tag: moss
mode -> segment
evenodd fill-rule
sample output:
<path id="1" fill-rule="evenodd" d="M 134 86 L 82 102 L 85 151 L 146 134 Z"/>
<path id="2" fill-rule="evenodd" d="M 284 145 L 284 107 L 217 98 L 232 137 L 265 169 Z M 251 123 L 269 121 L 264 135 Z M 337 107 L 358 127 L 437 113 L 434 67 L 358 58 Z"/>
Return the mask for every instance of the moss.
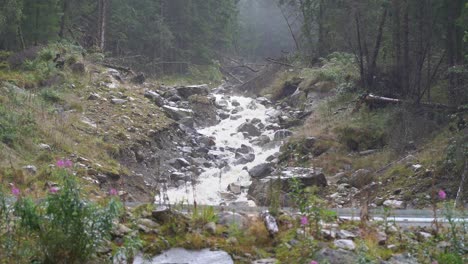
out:
<path id="1" fill-rule="evenodd" d="M 336 131 L 338 135 L 339 141 L 346 146 L 349 150 L 354 151 L 360 151 L 372 149 L 379 149 L 383 147 L 387 144 L 387 138 L 386 133 L 383 129 L 368 127 L 362 127 L 346 126 L 337 129 Z"/>

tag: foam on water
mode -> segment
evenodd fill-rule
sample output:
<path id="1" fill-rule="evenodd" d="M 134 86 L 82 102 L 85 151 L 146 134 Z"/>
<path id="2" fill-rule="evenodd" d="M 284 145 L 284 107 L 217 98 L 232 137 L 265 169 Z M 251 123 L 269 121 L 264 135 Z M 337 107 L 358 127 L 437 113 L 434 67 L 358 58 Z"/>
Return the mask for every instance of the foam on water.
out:
<path id="1" fill-rule="evenodd" d="M 267 121 L 268 115 L 272 113 L 271 109 L 257 103 L 253 99 L 239 96 L 232 96 L 228 97 L 220 94 L 215 95 L 217 102 L 226 100 L 228 104 L 227 109 L 230 111 L 236 108 L 231 102 L 237 101 L 243 109 L 236 114 L 242 116 L 237 120 L 226 119 L 214 126 L 197 131 L 203 135 L 215 137 L 217 150 L 211 152 L 229 163 L 229 167 L 221 169 L 215 167 L 208 169 L 199 176 L 198 183 L 194 186 L 190 183 L 183 187 L 169 189 L 167 193 L 171 204 L 184 202 L 192 204 L 195 200 L 198 204 L 211 205 L 218 205 L 225 202 L 221 194 L 227 190 L 229 184 L 234 183 L 243 186 L 247 186 L 251 184 L 251 179 L 244 167 L 251 168 L 265 162 L 269 156 L 279 151 L 278 146 L 265 150 L 258 146 L 252 145 L 247 138 L 244 138 L 243 134 L 237 132 L 237 128 L 248 120 L 255 118 L 260 119 L 264 125 L 271 124 Z M 254 148 L 255 160 L 246 164 L 234 165 L 235 158 L 235 154 L 227 149 L 230 148 L 238 148 L 243 144 Z M 245 189 L 236 201 L 248 201 Z M 273 131 L 266 130 L 263 134 L 273 138 Z M 256 109 L 249 109 L 248 105 L 256 104 Z M 222 147 L 226 151 L 219 151 Z"/>

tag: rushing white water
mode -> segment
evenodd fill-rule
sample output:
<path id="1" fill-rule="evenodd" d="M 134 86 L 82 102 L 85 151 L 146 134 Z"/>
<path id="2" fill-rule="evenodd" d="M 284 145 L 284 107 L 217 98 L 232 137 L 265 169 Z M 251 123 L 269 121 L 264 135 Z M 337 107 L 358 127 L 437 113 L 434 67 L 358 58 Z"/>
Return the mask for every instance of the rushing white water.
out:
<path id="1" fill-rule="evenodd" d="M 227 109 L 230 111 L 236 108 L 240 111 L 236 114 L 242 117 L 234 121 L 230 118 L 223 120 L 217 125 L 197 131 L 203 135 L 215 137 L 217 150 L 211 152 L 227 162 L 230 166 L 220 169 L 215 167 L 206 170 L 198 179 L 198 183 L 193 187 L 190 182 L 185 186 L 168 190 L 169 201 L 173 204 L 183 202 L 192 204 L 195 200 L 198 204 L 211 205 L 218 205 L 224 202 L 233 202 L 224 199 L 223 194 L 226 195 L 229 184 L 234 183 L 244 187 L 249 186 L 251 182 L 250 176 L 244 167 L 251 168 L 265 162 L 268 157 L 279 150 L 278 146 L 267 149 L 253 145 L 248 142 L 252 139 L 245 138 L 243 134 L 237 132 L 237 128 L 247 120 L 251 120 L 255 118 L 260 119 L 264 125 L 270 124 L 267 120 L 269 116 L 275 111 L 260 104 L 255 102 L 255 100 L 247 97 L 233 96 L 228 97 L 220 94 L 215 94 L 216 100 L 221 103 L 227 104 Z M 234 165 L 235 154 L 227 148 L 238 148 L 243 144 L 254 148 L 255 160 L 246 164 Z M 243 190 L 241 195 L 237 196 L 235 202 L 247 202 L 247 191 Z M 273 131 L 265 130 L 262 135 L 267 135 L 272 139 L 273 135 Z M 239 102 L 241 108 L 231 105 L 235 101 Z M 254 205 L 251 201 L 249 205 Z"/>

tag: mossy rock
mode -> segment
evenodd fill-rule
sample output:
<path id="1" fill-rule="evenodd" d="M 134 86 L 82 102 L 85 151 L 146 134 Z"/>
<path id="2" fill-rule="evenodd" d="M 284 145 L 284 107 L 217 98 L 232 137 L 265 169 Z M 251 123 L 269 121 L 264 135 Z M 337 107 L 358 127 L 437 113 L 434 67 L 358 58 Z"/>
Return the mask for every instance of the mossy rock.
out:
<path id="1" fill-rule="evenodd" d="M 379 149 L 383 147 L 387 144 L 387 137 L 385 131 L 377 128 L 363 127 L 354 127 L 346 126 L 348 127 L 338 128 L 337 131 L 339 141 L 343 144 L 349 149 L 353 151 L 360 151 L 372 149 Z"/>

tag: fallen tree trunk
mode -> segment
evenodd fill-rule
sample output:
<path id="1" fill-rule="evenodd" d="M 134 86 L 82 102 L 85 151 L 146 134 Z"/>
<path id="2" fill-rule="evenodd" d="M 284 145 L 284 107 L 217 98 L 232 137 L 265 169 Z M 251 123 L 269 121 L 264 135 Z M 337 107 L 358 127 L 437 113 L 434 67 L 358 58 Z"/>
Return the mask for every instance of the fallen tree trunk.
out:
<path id="1" fill-rule="evenodd" d="M 237 81 L 241 86 L 242 84 L 243 86 L 244 82 L 225 69 L 221 67 L 220 68 L 221 73 L 222 73 L 232 78 Z"/>
<path id="2" fill-rule="evenodd" d="M 362 97 L 361 101 L 362 101 L 366 104 L 371 107 L 376 107 L 376 108 L 389 105 L 411 104 L 415 104 L 414 103 L 408 100 L 403 100 L 399 99 L 380 96 L 372 94 L 367 94 Z M 440 109 L 447 110 L 451 112 L 456 112 L 460 109 L 456 108 L 458 107 L 435 103 L 420 102 L 418 105 L 426 108 L 435 109 Z"/>

